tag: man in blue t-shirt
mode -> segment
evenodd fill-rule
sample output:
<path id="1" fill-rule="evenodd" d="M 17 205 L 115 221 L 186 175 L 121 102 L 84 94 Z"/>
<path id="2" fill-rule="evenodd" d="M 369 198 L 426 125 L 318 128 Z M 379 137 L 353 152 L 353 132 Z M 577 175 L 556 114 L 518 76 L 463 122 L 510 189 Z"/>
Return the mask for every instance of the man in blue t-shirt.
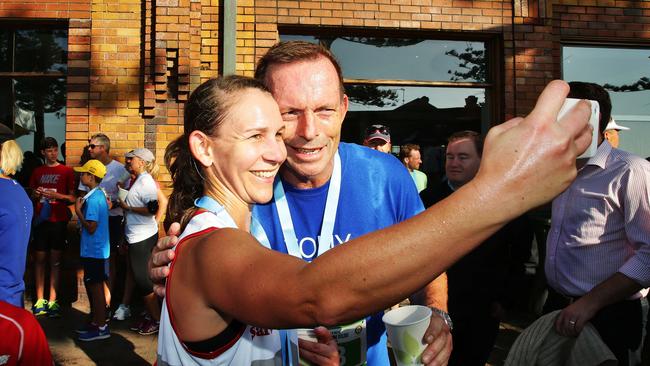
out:
<path id="1" fill-rule="evenodd" d="M 261 222 L 262 231 L 253 227 L 252 233 L 264 244 L 264 233 L 272 249 L 310 261 L 330 248 L 367 233 L 387 227 L 413 216 L 422 211 L 423 207 L 411 178 L 398 161 L 392 156 L 351 144 L 340 143 L 341 127 L 348 108 L 348 99 L 344 92 L 340 67 L 328 51 L 317 45 L 301 42 L 287 42 L 273 46 L 259 62 L 254 76 L 268 86 L 279 106 L 286 128 L 283 138 L 287 149 L 287 159 L 280 171 L 280 178 L 276 183 L 273 202 L 255 208 L 254 217 Z M 389 365 L 384 324 L 381 320 L 382 313 L 367 317 L 367 356 L 367 365 Z M 346 356 L 349 365 L 357 365 Z M 446 304 L 446 292 L 441 302 Z"/>
<path id="2" fill-rule="evenodd" d="M 78 331 L 80 341 L 91 341 L 110 337 L 110 332 L 106 323 L 106 301 L 103 287 L 108 279 L 108 260 L 110 252 L 109 229 L 109 209 L 105 193 L 98 186 L 107 171 L 105 165 L 98 160 L 92 159 L 81 166 L 73 169 L 80 173 L 80 182 L 91 190 L 83 197 L 78 198 L 75 204 L 75 210 L 81 227 L 80 256 L 84 271 L 84 282 L 90 300 L 93 317 L 92 322 Z"/>
<path id="3" fill-rule="evenodd" d="M 320 46 L 304 42 L 285 42 L 274 46 L 260 61 L 255 76 L 269 87 L 280 109 L 286 128 L 283 136 L 287 151 L 287 159 L 275 184 L 273 202 L 254 208 L 251 231 L 261 243 L 274 250 L 289 254 L 310 262 L 328 249 L 370 232 L 385 228 L 414 216 L 423 210 L 423 206 L 410 176 L 395 157 L 353 144 L 340 143 L 341 127 L 348 108 L 348 99 L 344 92 L 340 67 L 329 51 Z M 347 365 L 389 365 L 385 330 L 380 313 L 348 326 L 352 333 L 365 327 L 366 338 L 354 337 L 360 344 L 343 349 Z M 440 334 L 441 339 L 435 347 L 441 357 L 447 359 L 451 350 L 451 343 L 442 341 L 450 338 L 448 322 L 437 314 L 432 316 L 431 329 L 445 328 Z M 434 292 L 440 295 L 437 302 L 446 311 L 446 277 L 443 291 Z M 348 339 L 347 334 L 337 337 L 340 347 L 343 338 Z M 339 329 L 331 331 L 337 336 Z M 286 226 L 291 221 L 294 227 Z M 354 347 L 354 355 L 349 354 Z"/>

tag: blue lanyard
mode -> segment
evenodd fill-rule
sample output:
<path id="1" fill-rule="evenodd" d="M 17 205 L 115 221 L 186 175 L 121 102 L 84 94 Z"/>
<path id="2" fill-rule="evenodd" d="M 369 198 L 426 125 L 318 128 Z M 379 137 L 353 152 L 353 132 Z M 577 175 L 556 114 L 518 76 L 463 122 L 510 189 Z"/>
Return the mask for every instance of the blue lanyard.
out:
<path id="1" fill-rule="evenodd" d="M 223 206 L 214 199 L 208 196 L 203 196 L 195 200 L 194 203 L 195 206 L 206 210 L 211 212 L 215 215 L 224 218 L 224 213 L 226 218 L 227 216 L 228 224 L 237 229 L 237 225 L 232 218 L 227 212 Z"/>
<path id="2" fill-rule="evenodd" d="M 339 200 L 341 185 L 341 161 L 338 151 L 334 158 L 334 164 L 332 176 L 329 185 L 319 240 L 318 251 L 318 256 L 322 254 L 333 247 L 333 233 Z M 274 201 L 278 214 L 287 251 L 290 255 L 302 259 L 303 257 L 298 241 L 285 192 L 281 180 L 277 179 L 275 183 L 274 192 Z M 269 240 L 262 226 L 257 219 L 253 218 L 251 225 L 251 232 L 266 248 L 271 248 Z"/>

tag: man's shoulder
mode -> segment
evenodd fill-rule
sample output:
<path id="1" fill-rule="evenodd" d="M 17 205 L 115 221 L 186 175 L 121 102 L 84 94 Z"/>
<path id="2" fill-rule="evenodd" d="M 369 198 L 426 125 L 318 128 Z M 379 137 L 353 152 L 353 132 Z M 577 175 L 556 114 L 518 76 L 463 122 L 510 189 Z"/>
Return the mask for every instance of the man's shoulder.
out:
<path id="1" fill-rule="evenodd" d="M 414 170 L 412 171 L 414 175 L 421 177 L 426 177 L 426 174 L 423 172 L 418 170 Z"/>
<path id="2" fill-rule="evenodd" d="M 650 175 L 650 162 L 632 153 L 619 149 L 613 148 L 608 158 L 607 164 L 604 169 L 611 172 L 615 171 L 622 175 L 631 172 L 635 172 L 641 174 L 646 174 Z"/>

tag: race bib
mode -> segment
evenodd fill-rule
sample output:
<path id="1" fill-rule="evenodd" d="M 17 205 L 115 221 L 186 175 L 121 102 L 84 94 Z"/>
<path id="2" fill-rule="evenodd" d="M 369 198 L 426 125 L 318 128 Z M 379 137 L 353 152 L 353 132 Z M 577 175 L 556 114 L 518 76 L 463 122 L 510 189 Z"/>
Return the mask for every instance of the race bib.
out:
<path id="1" fill-rule="evenodd" d="M 345 325 L 328 328 L 337 342 L 341 366 L 363 366 L 367 365 L 366 357 L 367 349 L 366 324 L 366 320 L 365 319 Z M 312 329 L 297 329 L 298 338 L 315 342 L 318 341 Z M 309 363 L 300 358 L 300 365 L 305 366 L 309 366 Z"/>

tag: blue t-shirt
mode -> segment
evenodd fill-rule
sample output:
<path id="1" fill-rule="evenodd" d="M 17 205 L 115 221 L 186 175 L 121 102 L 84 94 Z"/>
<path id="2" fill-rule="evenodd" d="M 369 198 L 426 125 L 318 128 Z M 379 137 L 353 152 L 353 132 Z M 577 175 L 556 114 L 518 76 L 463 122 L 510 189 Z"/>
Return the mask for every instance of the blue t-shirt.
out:
<path id="1" fill-rule="evenodd" d="M 33 205 L 23 188 L 14 180 L 0 178 L 0 300 L 7 302 L 18 307 L 23 307 L 23 301 L 22 297 L 25 287 L 23 280 L 25 268 L 27 250 L 33 213 Z"/>
<path id="2" fill-rule="evenodd" d="M 82 208 L 82 212 L 86 221 L 93 221 L 97 223 L 97 227 L 94 233 L 90 234 L 86 228 L 82 228 L 80 248 L 80 256 L 86 258 L 107 259 L 110 255 L 108 222 L 109 210 L 105 195 L 100 189 L 96 189 L 85 201 Z"/>
<path id="3" fill-rule="evenodd" d="M 354 144 L 340 143 L 339 148 L 342 171 L 341 188 L 332 241 L 335 245 L 343 243 L 367 233 L 381 229 L 410 218 L 424 209 L 412 179 L 408 172 L 394 156 Z M 318 242 L 329 184 L 313 189 L 297 189 L 285 183 L 283 185 L 291 214 L 298 241 L 304 260 L 310 261 L 316 257 Z M 378 313 L 367 318 L 367 364 L 371 366 L 380 365 L 389 365 L 384 324 L 381 319 L 383 313 Z M 273 202 L 265 205 L 256 205 L 253 214 L 261 223 L 273 249 L 280 252 L 287 253 L 277 209 Z"/>

